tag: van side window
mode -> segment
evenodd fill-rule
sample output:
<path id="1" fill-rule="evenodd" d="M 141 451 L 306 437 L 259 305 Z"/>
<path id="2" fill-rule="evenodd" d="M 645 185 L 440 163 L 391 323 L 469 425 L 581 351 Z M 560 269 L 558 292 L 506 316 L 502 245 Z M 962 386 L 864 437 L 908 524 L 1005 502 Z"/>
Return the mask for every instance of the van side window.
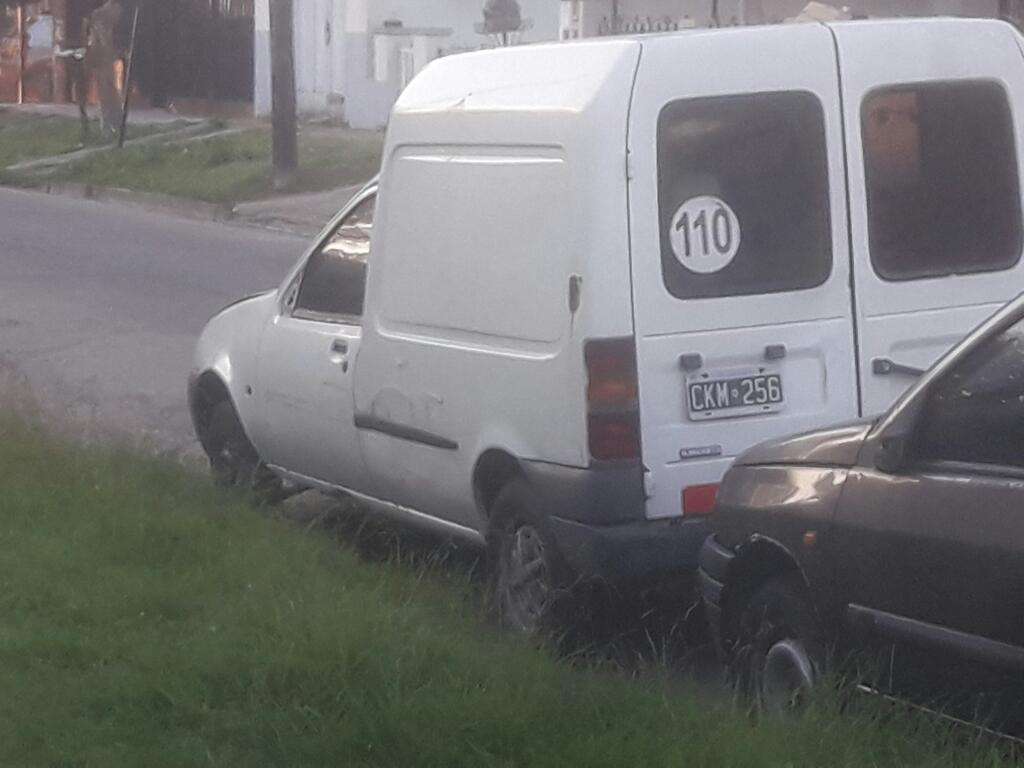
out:
<path id="1" fill-rule="evenodd" d="M 765 93 L 683 100 L 668 104 L 661 113 L 658 127 L 659 199 L 663 280 L 670 293 L 681 300 L 781 292 L 812 288 L 823 283 L 831 273 L 832 253 L 827 156 L 823 109 L 815 95 L 803 91 Z"/>
<path id="2" fill-rule="evenodd" d="M 887 281 L 1004 270 L 1019 262 L 1022 245 L 1021 212 L 1018 169 L 1011 113 L 1006 93 L 998 83 L 986 81 L 965 81 L 893 87 L 873 92 L 864 101 L 861 113 L 864 148 L 871 260 L 877 273 Z"/>
<path id="3" fill-rule="evenodd" d="M 311 256 L 305 268 L 293 313 L 297 316 L 323 320 L 358 318 L 362 316 L 365 293 L 367 261 L 370 251 L 370 243 L 376 199 L 375 194 L 361 202 L 344 219 L 316 253 Z"/>

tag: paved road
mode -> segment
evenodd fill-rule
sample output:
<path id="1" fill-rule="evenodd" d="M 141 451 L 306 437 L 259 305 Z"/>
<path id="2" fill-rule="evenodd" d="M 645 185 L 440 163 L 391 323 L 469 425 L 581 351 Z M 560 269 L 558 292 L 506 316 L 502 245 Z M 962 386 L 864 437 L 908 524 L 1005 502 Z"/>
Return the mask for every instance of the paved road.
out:
<path id="1" fill-rule="evenodd" d="M 47 412 L 70 416 L 70 422 L 85 434 L 141 436 L 162 452 L 186 455 L 195 451 L 184 391 L 195 338 L 208 318 L 227 303 L 247 293 L 276 285 L 306 245 L 304 239 L 254 229 L 185 220 L 92 202 L 0 189 L 0 371 L 8 389 L 13 378 L 27 384 Z"/>

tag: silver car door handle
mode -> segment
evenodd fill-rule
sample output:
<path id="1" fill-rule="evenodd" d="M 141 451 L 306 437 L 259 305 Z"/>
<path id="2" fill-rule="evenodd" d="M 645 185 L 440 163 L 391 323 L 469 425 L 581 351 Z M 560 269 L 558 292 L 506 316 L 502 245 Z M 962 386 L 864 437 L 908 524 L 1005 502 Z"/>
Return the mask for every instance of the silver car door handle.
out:
<path id="1" fill-rule="evenodd" d="M 340 339 L 333 340 L 330 348 L 332 353 L 339 354 L 347 354 L 348 350 L 348 345 L 347 341 Z"/>
<path id="2" fill-rule="evenodd" d="M 872 372 L 877 375 L 901 375 L 913 377 L 919 377 L 925 373 L 924 369 L 901 364 L 887 358 L 876 358 L 872 360 Z"/>

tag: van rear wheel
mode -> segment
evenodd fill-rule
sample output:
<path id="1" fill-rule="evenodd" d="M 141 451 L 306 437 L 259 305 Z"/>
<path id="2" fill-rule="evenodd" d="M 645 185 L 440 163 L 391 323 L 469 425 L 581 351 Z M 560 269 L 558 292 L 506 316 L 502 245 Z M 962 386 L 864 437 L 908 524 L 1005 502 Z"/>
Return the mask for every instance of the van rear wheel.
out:
<path id="1" fill-rule="evenodd" d="M 552 627 L 557 607 L 564 595 L 567 571 L 543 517 L 539 512 L 532 490 L 525 480 L 517 479 L 510 482 L 499 494 L 491 510 L 490 553 L 491 557 L 494 606 L 502 627 L 527 635 L 534 635 Z"/>

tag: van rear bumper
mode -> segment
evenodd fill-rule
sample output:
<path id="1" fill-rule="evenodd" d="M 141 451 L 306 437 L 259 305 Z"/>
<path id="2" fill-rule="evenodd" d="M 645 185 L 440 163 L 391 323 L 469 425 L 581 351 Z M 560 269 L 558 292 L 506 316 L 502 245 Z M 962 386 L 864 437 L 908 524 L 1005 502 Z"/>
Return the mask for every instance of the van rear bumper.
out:
<path id="1" fill-rule="evenodd" d="M 679 519 L 637 522 L 605 526 L 588 524 L 556 517 L 549 517 L 550 530 L 557 541 L 561 554 L 577 575 L 614 582 L 644 581 L 695 570 L 701 545 L 711 530 L 705 519 Z"/>
<path id="2" fill-rule="evenodd" d="M 710 531 L 707 521 L 701 518 L 648 521 L 646 515 L 642 465 L 634 464 L 578 468 L 533 461 L 522 461 L 521 465 L 528 481 L 537 495 L 563 558 L 578 576 L 616 582 L 641 581 L 696 570 L 699 548 Z"/>

